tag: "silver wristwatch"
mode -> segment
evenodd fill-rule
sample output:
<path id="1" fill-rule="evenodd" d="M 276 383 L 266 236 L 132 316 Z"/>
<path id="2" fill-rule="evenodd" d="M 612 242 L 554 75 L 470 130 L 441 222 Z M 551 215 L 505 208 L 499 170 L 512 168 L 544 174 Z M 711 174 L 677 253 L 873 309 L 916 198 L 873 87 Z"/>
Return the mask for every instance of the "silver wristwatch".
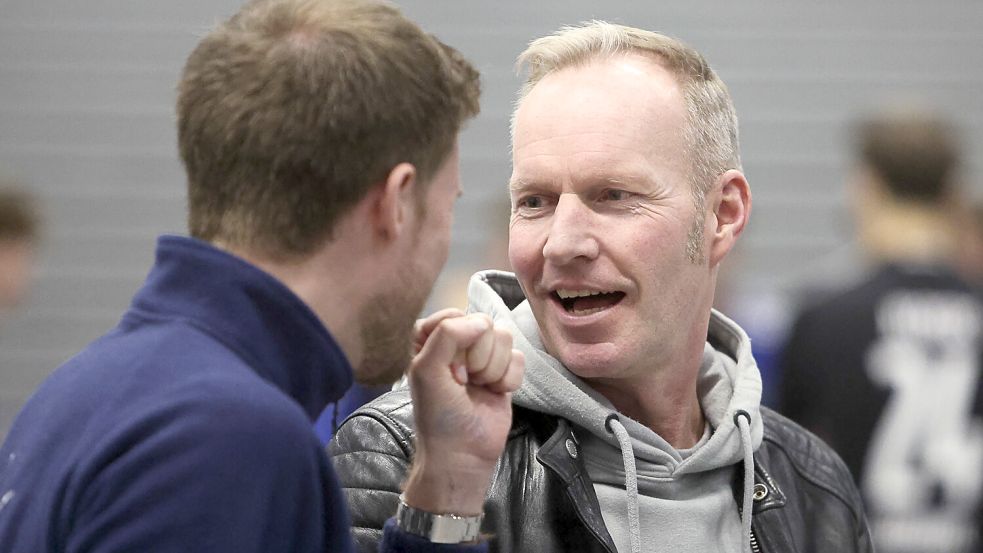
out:
<path id="1" fill-rule="evenodd" d="M 421 510 L 408 505 L 400 494 L 400 501 L 396 516 L 396 523 L 399 528 L 409 533 L 426 538 L 433 543 L 452 544 L 476 541 L 479 535 L 483 515 L 471 516 L 462 516 L 450 514 L 436 514 Z"/>

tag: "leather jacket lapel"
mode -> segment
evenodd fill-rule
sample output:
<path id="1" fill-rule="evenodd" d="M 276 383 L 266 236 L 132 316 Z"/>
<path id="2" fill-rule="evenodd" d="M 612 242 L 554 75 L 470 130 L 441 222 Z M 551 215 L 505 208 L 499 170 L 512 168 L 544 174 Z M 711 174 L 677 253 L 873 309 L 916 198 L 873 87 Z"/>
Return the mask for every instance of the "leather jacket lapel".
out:
<path id="1" fill-rule="evenodd" d="M 565 484 L 565 490 L 580 520 L 610 553 L 617 553 L 617 549 L 604 523 L 599 504 L 593 485 L 589 478 L 581 456 L 579 443 L 568 421 L 559 418 L 557 428 L 549 439 L 544 443 L 536 454 L 537 460 Z"/>

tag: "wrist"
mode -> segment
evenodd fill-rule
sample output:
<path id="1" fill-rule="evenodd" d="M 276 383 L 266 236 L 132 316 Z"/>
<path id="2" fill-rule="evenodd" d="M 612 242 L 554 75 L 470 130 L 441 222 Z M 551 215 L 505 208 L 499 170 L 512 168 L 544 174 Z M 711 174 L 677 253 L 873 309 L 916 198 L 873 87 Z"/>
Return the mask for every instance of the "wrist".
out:
<path id="1" fill-rule="evenodd" d="M 453 514 L 463 516 L 475 516 L 482 513 L 485 498 L 494 466 L 486 467 L 456 461 L 446 457 L 439 463 L 431 461 L 419 450 L 404 486 L 402 498 L 409 506 L 436 514 Z"/>
<path id="2" fill-rule="evenodd" d="M 399 506 L 395 519 L 397 526 L 407 533 L 424 538 L 433 543 L 446 544 L 474 543 L 478 541 L 483 515 L 471 516 L 462 516 L 454 514 L 437 514 L 410 506 L 401 494 Z"/>

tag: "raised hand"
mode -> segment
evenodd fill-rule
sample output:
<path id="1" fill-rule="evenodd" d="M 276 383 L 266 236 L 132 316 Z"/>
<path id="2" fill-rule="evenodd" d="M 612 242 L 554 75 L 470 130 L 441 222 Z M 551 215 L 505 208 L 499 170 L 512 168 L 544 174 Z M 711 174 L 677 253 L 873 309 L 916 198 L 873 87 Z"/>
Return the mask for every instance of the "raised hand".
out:
<path id="1" fill-rule="evenodd" d="M 481 512 L 491 473 L 503 449 L 511 423 L 511 393 L 521 385 L 524 369 L 524 356 L 512 347 L 512 337 L 508 331 L 494 326 L 490 318 L 482 314 L 464 315 L 458 310 L 443 310 L 417 323 L 417 352 L 408 372 L 416 426 L 416 454 L 404 491 L 405 500 L 410 505 L 434 513 L 476 514 Z"/>

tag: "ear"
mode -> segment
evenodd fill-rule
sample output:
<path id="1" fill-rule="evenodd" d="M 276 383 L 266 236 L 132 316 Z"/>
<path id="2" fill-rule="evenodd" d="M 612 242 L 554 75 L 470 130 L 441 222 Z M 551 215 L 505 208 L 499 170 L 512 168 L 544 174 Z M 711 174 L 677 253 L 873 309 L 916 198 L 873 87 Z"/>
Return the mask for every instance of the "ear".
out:
<path id="1" fill-rule="evenodd" d="M 748 221 L 751 209 L 751 194 L 749 185 L 743 173 L 737 170 L 728 170 L 720 175 L 707 200 L 711 204 L 713 211 L 710 220 L 714 222 L 711 231 L 711 239 L 709 260 L 712 267 L 720 263 L 733 247 Z"/>
<path id="2" fill-rule="evenodd" d="M 372 208 L 374 229 L 379 236 L 387 240 L 395 239 L 404 232 L 408 223 L 415 212 L 416 196 L 418 183 L 417 172 L 412 164 L 403 162 L 398 164 L 391 169 L 383 182 L 379 183 L 372 195 Z"/>

